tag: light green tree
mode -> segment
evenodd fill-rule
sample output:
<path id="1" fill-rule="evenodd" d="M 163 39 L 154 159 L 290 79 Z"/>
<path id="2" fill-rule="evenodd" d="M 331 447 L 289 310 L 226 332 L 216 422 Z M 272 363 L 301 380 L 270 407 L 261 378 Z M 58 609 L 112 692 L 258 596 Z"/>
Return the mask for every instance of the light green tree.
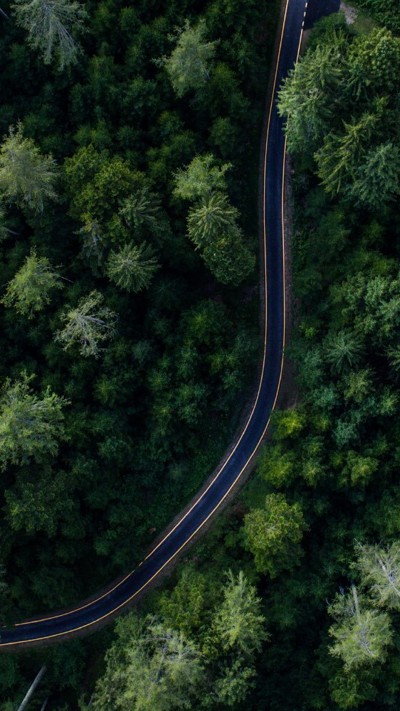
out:
<path id="1" fill-rule="evenodd" d="M 107 273 L 110 279 L 118 286 L 127 291 L 136 293 L 148 287 L 155 273 L 160 266 L 150 245 L 143 243 L 139 245 L 127 244 L 117 251 L 111 251 L 107 265 Z"/>
<path id="2" fill-rule="evenodd" d="M 256 671 L 253 667 L 246 666 L 242 659 L 235 659 L 232 664 L 223 667 L 222 674 L 219 676 L 214 685 L 214 692 L 217 702 L 228 707 L 237 706 L 237 704 L 243 702 L 248 694 L 249 690 L 254 684 L 254 680 L 256 676 Z"/>
<path id="3" fill-rule="evenodd" d="M 187 641 L 182 634 L 166 628 L 152 618 L 140 620 L 132 614 L 117 623 L 117 639 L 112 646 L 106 656 L 106 672 L 97 684 L 92 703 L 93 711 L 108 711 L 112 709 L 124 711 L 172 711 L 191 708 L 191 696 L 203 678 L 203 672 L 200 654 L 192 642 Z"/>
<path id="4" fill-rule="evenodd" d="M 206 36 L 206 25 L 203 19 L 196 26 L 192 27 L 187 19 L 185 23 L 177 32 L 177 44 L 169 57 L 164 57 L 159 63 L 164 64 L 174 90 L 179 98 L 192 89 L 199 89 L 209 80 L 209 66 L 214 56 L 216 43 L 207 41 Z"/>
<path id="5" fill-rule="evenodd" d="M 64 350 L 68 350 L 75 345 L 79 345 L 79 351 L 82 355 L 98 357 L 101 351 L 101 345 L 115 334 L 117 317 L 115 313 L 103 304 L 103 295 L 96 291 L 92 291 L 88 296 L 82 298 L 76 307 L 69 310 L 63 316 L 64 328 L 56 333 L 55 340 L 61 344 Z"/>
<path id="6" fill-rule="evenodd" d="M 41 397 L 34 393 L 30 386 L 32 379 L 23 372 L 19 379 L 14 381 L 7 379 L 1 389 L 0 398 L 0 466 L 3 470 L 10 464 L 26 464 L 32 459 L 38 462 L 46 461 L 58 452 L 58 440 L 64 436 L 63 415 L 62 408 L 68 402 L 63 398 L 53 393 L 47 388 Z"/>
<path id="7" fill-rule="evenodd" d="M 392 633 L 389 616 L 385 613 L 366 608 L 362 609 L 361 601 L 356 588 L 352 586 L 350 593 L 342 593 L 338 595 L 328 609 L 329 614 L 336 619 L 335 624 L 330 627 L 329 632 L 334 641 L 329 650 L 332 655 L 340 658 L 344 663 L 345 670 L 350 670 L 375 663 L 384 661 L 387 653 L 387 648 L 392 642 Z"/>
<path id="8" fill-rule="evenodd" d="M 231 570 L 227 575 L 227 582 L 224 589 L 224 599 L 213 620 L 213 630 L 225 651 L 233 650 L 247 657 L 251 657 L 256 651 L 260 651 L 262 644 L 268 637 L 265 628 L 265 618 L 261 612 L 261 600 L 257 597 L 255 588 L 248 582 L 242 570 L 235 578 Z"/>
<path id="9" fill-rule="evenodd" d="M 2 300 L 3 304 L 8 307 L 14 307 L 20 313 L 29 318 L 33 318 L 37 312 L 41 311 L 51 301 L 50 294 L 53 289 L 61 289 L 63 286 L 61 278 L 50 262 L 46 257 L 38 257 L 35 250 L 32 250 L 22 266 L 14 276 L 12 280 L 8 283 L 6 293 Z"/>
<path id="10" fill-rule="evenodd" d="M 4 139 L 0 149 L 0 193 L 4 200 L 17 203 L 22 206 L 27 206 L 38 212 L 43 210 L 44 202 L 48 199 L 56 199 L 55 184 L 57 176 L 57 165 L 51 156 L 42 155 L 32 139 L 25 138 L 23 134 L 23 127 L 20 122 L 16 127 L 10 127 L 8 135 Z"/>
<path id="11" fill-rule="evenodd" d="M 226 192 L 226 186 L 225 174 L 233 166 L 228 162 L 219 167 L 213 154 L 207 154 L 202 156 L 196 156 L 186 168 L 178 170 L 175 174 L 175 184 L 174 195 L 182 199 L 191 200 L 196 200 L 201 198 L 205 198 L 214 192 Z"/>
<path id="12" fill-rule="evenodd" d="M 276 577 L 281 570 L 295 566 L 302 554 L 300 543 L 304 531 L 307 527 L 299 503 L 289 504 L 283 494 L 271 494 L 266 497 L 264 509 L 256 508 L 246 515 L 244 522 L 244 545 L 253 554 L 256 568 L 260 572 L 267 573 L 272 577 Z"/>
<path id="13" fill-rule="evenodd" d="M 385 547 L 380 547 L 377 545 L 358 544 L 356 548 L 357 558 L 354 566 L 359 572 L 361 577 L 361 581 L 373 598 L 375 604 L 381 607 L 386 607 L 390 609 L 400 609 L 400 543 L 397 541 Z"/>
<path id="14" fill-rule="evenodd" d="M 83 29 L 83 24 L 87 14 L 83 6 L 75 0 L 14 0 L 12 7 L 18 24 L 28 32 L 28 41 L 31 46 L 39 51 L 45 63 L 49 64 L 54 60 L 58 67 L 61 71 L 66 67 L 77 62 L 80 48 L 73 36 Z"/>

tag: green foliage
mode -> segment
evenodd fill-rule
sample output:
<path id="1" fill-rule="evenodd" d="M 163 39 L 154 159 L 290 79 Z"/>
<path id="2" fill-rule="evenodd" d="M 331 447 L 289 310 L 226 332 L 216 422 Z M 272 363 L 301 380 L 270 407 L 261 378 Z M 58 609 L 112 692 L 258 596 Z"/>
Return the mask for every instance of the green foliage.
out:
<path id="1" fill-rule="evenodd" d="M 400 608 L 400 545 L 397 541 L 384 548 L 374 545 L 366 545 L 359 544 L 356 549 L 357 555 L 357 559 L 355 565 L 360 574 L 363 585 L 367 587 L 376 605 L 396 610 Z"/>
<path id="2" fill-rule="evenodd" d="M 193 644 L 185 639 L 182 634 L 166 628 L 154 619 L 139 620 L 132 614 L 117 624 L 117 640 L 108 652 L 106 659 L 106 673 L 98 683 L 92 706 L 97 711 L 105 710 L 110 708 L 119 709 L 136 709 L 158 711 L 191 708 L 190 696 L 202 678 L 201 656 Z"/>
<path id="3" fill-rule="evenodd" d="M 205 262 L 217 279 L 224 284 L 232 284 L 237 285 L 242 281 L 254 270 L 255 258 L 244 243 L 241 231 L 237 224 L 238 210 L 229 203 L 227 196 L 221 193 L 215 193 L 206 197 L 198 204 L 189 211 L 188 220 L 188 233 L 190 238 L 201 252 Z"/>
<path id="4" fill-rule="evenodd" d="M 162 61 L 165 67 L 174 90 L 178 97 L 182 97 L 186 93 L 192 89 L 200 89 L 209 78 L 209 66 L 215 54 L 215 42 L 206 41 L 206 25 L 202 18 L 193 28 L 187 19 L 184 24 L 176 33 L 176 46 L 169 57 L 164 57 Z"/>
<path id="5" fill-rule="evenodd" d="M 313 52 L 309 52 L 295 67 L 284 81 L 279 96 L 279 113 L 287 118 L 287 124 L 286 129 L 288 150 L 294 153 L 303 151 L 307 145 L 309 151 L 315 151 L 340 105 L 338 93 L 338 89 L 343 78 L 343 57 L 344 39 L 340 33 L 335 36 L 335 41 L 326 45 L 318 45 Z"/>
<path id="6" fill-rule="evenodd" d="M 205 575 L 197 571 L 193 567 L 186 565 L 183 569 L 180 578 L 171 593 L 164 593 L 160 596 L 159 607 L 162 617 L 166 624 L 174 629 L 181 631 L 187 637 L 195 630 L 199 628 L 203 621 L 205 606 L 209 597 L 207 589 L 207 580 Z"/>
<path id="7" fill-rule="evenodd" d="M 254 184 L 269 54 L 273 44 L 275 3 L 227 3 L 223 0 L 208 0 L 204 6 L 178 7 L 176 3 L 134 4 L 104 0 L 85 3 L 87 32 L 83 32 L 83 15 L 72 0 L 68 5 L 71 20 L 60 20 L 75 43 L 65 51 L 56 38 L 48 55 L 51 67 L 35 58 L 48 50 L 53 38 L 42 24 L 37 27 L 38 50 L 32 55 L 29 36 L 33 12 L 21 29 L 16 22 L 4 22 L 0 52 L 3 67 L 1 117 L 2 127 L 24 125 L 19 137 L 24 149 L 18 170 L 18 190 L 12 190 L 12 171 L 5 162 L 2 177 L 0 228 L 3 293 L 16 278 L 32 251 L 56 273 L 60 264 L 67 278 L 34 292 L 43 306 L 29 319 L 16 308 L 1 309 L 1 375 L 16 379 L 22 370 L 36 373 L 36 396 L 40 402 L 48 391 L 70 403 L 50 450 L 7 465 L 0 500 L 1 559 L 9 592 L 1 601 L 2 621 L 14 621 L 76 603 L 136 564 L 157 528 L 160 532 L 214 469 L 238 424 L 241 404 L 254 371 L 257 352 L 257 290 L 250 288 L 253 259 L 246 240 L 257 233 Z M 184 694 L 196 708 L 234 707 L 245 703 L 256 681 L 256 652 L 245 657 L 237 645 L 226 650 L 212 628 L 224 599 L 224 570 L 233 569 L 238 580 L 238 564 L 231 560 L 210 580 L 207 568 L 199 567 L 193 557 L 194 579 L 183 581 L 177 593 L 153 611 L 164 627 L 197 651 L 203 670 L 189 697 L 186 680 Z M 53 708 L 76 708 L 83 692 L 88 703 L 110 638 L 109 630 L 91 639 L 40 653 L 48 667 L 47 683 L 37 691 L 34 703 L 41 707 L 50 691 Z M 223 192 L 237 211 L 236 225 L 227 242 L 221 232 L 203 251 L 221 282 L 216 286 L 185 235 L 185 215 L 181 199 L 174 193 L 176 172 L 183 171 L 193 184 L 202 174 L 204 196 Z M 140 252 L 146 244 L 146 289 L 136 294 L 118 286 L 107 274 L 111 260 L 133 248 Z M 192 65 L 185 64 L 181 75 L 195 84 L 177 100 L 166 71 L 156 68 L 152 58 L 182 48 L 187 51 L 200 26 L 204 32 Z M 0 697 L 16 709 L 34 675 L 38 660 L 27 653 L 14 665 L 1 665 Z M 168 39 L 187 15 L 193 34 Z M 243 553 L 248 590 L 257 584 L 247 553 Z M 246 270 L 250 278 L 246 289 L 232 287 Z M 101 353 L 101 359 L 79 357 L 79 351 Z M 50 3 L 53 15 L 63 3 Z M 150 663 L 155 647 L 144 654 Z M 50 154 L 62 168 L 59 174 Z M 58 329 L 60 341 L 50 338 Z"/>
<path id="8" fill-rule="evenodd" d="M 359 204 L 367 206 L 370 210 L 379 212 L 382 202 L 386 204 L 396 200 L 399 196 L 400 168 L 400 147 L 395 145 L 391 142 L 386 142 L 367 152 L 365 162 L 359 166 L 356 172 L 354 181 L 351 188 L 351 194 Z"/>
<path id="9" fill-rule="evenodd" d="M 54 200 L 56 196 L 55 183 L 57 176 L 56 164 L 52 157 L 43 155 L 32 139 L 23 137 L 23 124 L 19 123 L 16 128 L 10 127 L 8 136 L 4 138 L 0 151 L 0 192 L 4 200 L 28 207 L 37 212 L 43 211 L 44 205 L 47 200 Z"/>
<path id="10" fill-rule="evenodd" d="M 38 257 L 35 250 L 32 250 L 30 254 L 26 259 L 23 265 L 8 284 L 5 295 L 2 300 L 3 304 L 8 307 L 15 307 L 16 311 L 29 318 L 33 318 L 37 312 L 41 311 L 51 301 L 50 292 L 54 289 L 60 289 L 63 287 L 60 277 L 49 261 L 46 257 Z"/>
<path id="11" fill-rule="evenodd" d="M 107 268 L 107 273 L 110 279 L 121 288 L 127 291 L 138 292 L 144 289 L 148 288 L 155 273 L 160 268 L 151 246 L 143 243 L 137 246 L 130 244 L 125 245 L 117 252 L 111 251 L 108 261 Z"/>
<path id="12" fill-rule="evenodd" d="M 255 509 L 246 515 L 244 526 L 244 546 L 253 553 L 255 565 L 258 571 L 267 573 L 274 578 L 281 570 L 292 567 L 297 564 L 302 554 L 300 543 L 306 526 L 301 508 L 298 503 L 290 504 L 286 501 L 285 496 L 281 494 L 270 494 L 265 498 L 265 509 Z"/>
<path id="13" fill-rule="evenodd" d="M 205 248 L 211 242 L 216 239 L 222 234 L 231 234 L 236 232 L 237 226 L 238 210 L 230 204 L 227 196 L 221 193 L 217 193 L 206 197 L 199 205 L 192 208 L 189 213 L 188 220 L 188 233 L 197 248 Z"/>
<path id="14" fill-rule="evenodd" d="M 362 610 L 356 588 L 353 586 L 349 594 L 339 594 L 329 608 L 330 614 L 337 620 L 335 624 L 331 626 L 329 632 L 336 642 L 330 647 L 330 653 L 340 658 L 344 663 L 346 671 L 362 666 L 384 661 L 387 652 L 387 648 L 392 642 L 392 633 L 388 614 L 369 609 Z"/>
<path id="15" fill-rule="evenodd" d="M 223 164 L 220 168 L 216 163 L 215 155 L 209 154 L 201 156 L 196 156 L 188 166 L 184 169 L 180 169 L 175 175 L 175 185 L 174 194 L 181 199 L 191 200 L 204 199 L 215 191 L 222 192 L 226 191 L 226 186 L 225 173 L 233 167 L 230 163 Z"/>
<path id="16" fill-rule="evenodd" d="M 78 61 L 79 47 L 74 37 L 82 28 L 87 15 L 82 5 L 74 0 L 14 0 L 12 7 L 18 24 L 28 32 L 28 42 L 35 49 L 39 50 L 44 62 L 49 65 L 54 60 L 61 71 L 62 70 Z"/>
<path id="17" fill-rule="evenodd" d="M 214 632 L 221 641 L 222 648 L 226 651 L 234 650 L 245 656 L 250 656 L 256 651 L 260 651 L 262 644 L 268 637 L 265 630 L 265 619 L 261 613 L 260 605 L 261 601 L 256 595 L 254 587 L 249 584 L 241 570 L 236 578 L 229 570 L 227 584 L 224 590 L 224 601 L 218 610 L 213 622 Z"/>
<path id="18" fill-rule="evenodd" d="M 113 337 L 116 327 L 117 315 L 110 309 L 103 305 L 103 297 L 98 291 L 93 291 L 87 296 L 82 298 L 76 307 L 69 310 L 62 317 L 64 328 L 56 333 L 55 340 L 61 344 L 65 351 L 79 343 L 80 355 L 99 357 L 101 350 L 101 344 Z"/>
<path id="19" fill-rule="evenodd" d="M 55 456 L 58 450 L 58 440 L 64 437 L 63 408 L 67 403 L 65 399 L 53 393 L 47 388 L 41 397 L 35 394 L 30 386 L 32 378 L 23 373 L 18 380 L 12 381 L 7 379 L 1 388 L 0 407 L 0 465 L 3 470 L 10 464 L 26 465 L 32 460 L 42 463 Z"/>

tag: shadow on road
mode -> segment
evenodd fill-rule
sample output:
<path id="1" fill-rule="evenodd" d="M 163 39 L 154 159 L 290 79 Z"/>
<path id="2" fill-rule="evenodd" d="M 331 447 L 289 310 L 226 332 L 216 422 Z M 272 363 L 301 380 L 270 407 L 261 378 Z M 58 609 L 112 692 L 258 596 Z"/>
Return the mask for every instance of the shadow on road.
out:
<path id="1" fill-rule="evenodd" d="M 323 17 L 339 11 L 340 5 L 340 0 L 309 0 L 308 8 L 305 23 L 304 29 L 310 29 L 314 24 L 316 22 Z"/>

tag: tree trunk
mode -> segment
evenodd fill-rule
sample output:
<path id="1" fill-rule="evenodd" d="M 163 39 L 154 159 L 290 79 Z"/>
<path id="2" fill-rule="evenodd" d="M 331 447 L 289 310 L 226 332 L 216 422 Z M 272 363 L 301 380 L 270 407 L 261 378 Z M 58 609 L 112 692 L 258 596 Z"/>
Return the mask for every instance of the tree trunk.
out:
<path id="1" fill-rule="evenodd" d="M 37 675 L 17 711 L 23 711 L 26 707 L 33 695 L 35 690 L 39 684 L 47 669 L 44 664 Z"/>

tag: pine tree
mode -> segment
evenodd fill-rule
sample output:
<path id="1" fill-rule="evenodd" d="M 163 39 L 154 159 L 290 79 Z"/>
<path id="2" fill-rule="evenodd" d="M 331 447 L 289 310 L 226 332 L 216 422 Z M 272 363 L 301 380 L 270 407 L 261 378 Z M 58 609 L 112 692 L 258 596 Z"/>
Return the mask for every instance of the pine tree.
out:
<path id="1" fill-rule="evenodd" d="M 230 204 L 228 197 L 224 194 L 218 192 L 203 199 L 200 204 L 190 210 L 188 218 L 188 232 L 189 236 L 198 248 L 203 248 L 209 245 L 213 240 L 238 229 L 236 222 L 239 214 L 237 209 Z"/>
<path id="2" fill-rule="evenodd" d="M 160 220 L 161 206 L 158 198 L 145 187 L 141 188 L 143 189 L 138 190 L 125 200 L 119 213 L 123 218 L 128 226 L 133 228 L 135 234 L 141 235 L 145 229 L 146 231 L 157 233 L 160 226 Z"/>
<path id="3" fill-rule="evenodd" d="M 334 371 L 340 373 L 346 370 L 354 368 L 359 362 L 362 351 L 360 342 L 354 332 L 341 330 L 328 336 L 325 342 L 325 350 L 327 362 L 331 364 Z"/>
<path id="4" fill-rule="evenodd" d="M 390 141 L 373 148 L 366 154 L 365 159 L 358 167 L 355 173 L 355 178 L 350 189 L 350 195 L 360 204 L 367 207 L 375 213 L 379 213 L 388 203 L 397 200 L 400 194 L 400 149 Z"/>
<path id="5" fill-rule="evenodd" d="M 160 268 L 151 246 L 143 243 L 137 246 L 132 244 L 127 244 L 118 251 L 111 251 L 107 265 L 107 273 L 110 279 L 121 288 L 127 291 L 136 293 L 148 287 L 155 273 Z"/>

